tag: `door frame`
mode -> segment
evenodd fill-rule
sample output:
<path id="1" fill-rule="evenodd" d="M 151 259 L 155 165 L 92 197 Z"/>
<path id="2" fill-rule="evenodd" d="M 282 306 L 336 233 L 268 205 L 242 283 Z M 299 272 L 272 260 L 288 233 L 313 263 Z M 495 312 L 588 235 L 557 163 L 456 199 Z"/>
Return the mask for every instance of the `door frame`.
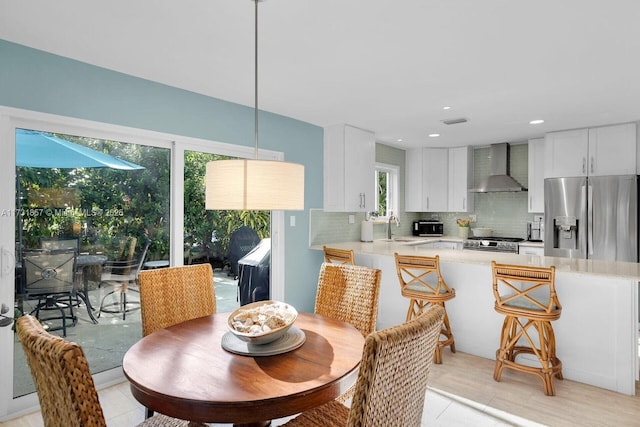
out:
<path id="1" fill-rule="evenodd" d="M 171 251 L 171 265 L 183 265 L 183 220 L 184 151 L 188 150 L 212 153 L 251 159 L 255 153 L 254 148 L 219 142 L 63 116 L 8 107 L 0 106 L 0 144 L 3 154 L 0 158 L 0 190 L 6 205 L 0 206 L 0 301 L 12 307 L 14 302 L 15 260 L 15 128 L 22 128 L 105 139 L 170 149 L 171 155 L 171 180 L 170 187 L 171 209 L 170 237 Z M 0 359 L 0 384 L 11 384 L 11 387 L 0 387 L 0 421 L 20 416 L 37 410 L 39 405 L 36 393 L 13 399 L 13 330 L 9 327 L 0 328 L 0 347 L 3 355 Z M 282 300 L 284 296 L 284 211 L 271 211 L 272 262 L 271 267 L 272 298 Z M 96 387 L 100 389 L 124 381 L 122 371 L 120 367 L 93 375 Z M 258 155 L 260 159 L 284 160 L 284 153 L 260 149 Z"/>

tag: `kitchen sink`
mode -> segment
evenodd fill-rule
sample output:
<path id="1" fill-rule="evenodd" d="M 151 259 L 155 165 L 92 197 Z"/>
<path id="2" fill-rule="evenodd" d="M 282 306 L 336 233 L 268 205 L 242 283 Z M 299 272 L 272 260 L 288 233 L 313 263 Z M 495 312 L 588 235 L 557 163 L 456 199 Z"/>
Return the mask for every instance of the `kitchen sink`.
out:
<path id="1" fill-rule="evenodd" d="M 390 239 L 386 238 L 384 239 L 380 239 L 377 241 L 390 242 L 407 242 L 418 243 L 422 242 L 427 239 L 421 237 L 399 237 Z"/>

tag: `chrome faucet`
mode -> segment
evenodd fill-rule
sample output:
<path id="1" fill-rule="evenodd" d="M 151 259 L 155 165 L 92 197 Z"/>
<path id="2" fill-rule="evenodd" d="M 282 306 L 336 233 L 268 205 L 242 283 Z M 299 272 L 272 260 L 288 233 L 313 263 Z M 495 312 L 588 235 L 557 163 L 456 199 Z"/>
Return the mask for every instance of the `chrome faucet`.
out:
<path id="1" fill-rule="evenodd" d="M 392 240 L 391 221 L 395 221 L 398 228 L 400 226 L 400 222 L 399 217 L 398 217 L 391 212 L 388 218 L 388 226 L 387 228 L 388 240 Z"/>

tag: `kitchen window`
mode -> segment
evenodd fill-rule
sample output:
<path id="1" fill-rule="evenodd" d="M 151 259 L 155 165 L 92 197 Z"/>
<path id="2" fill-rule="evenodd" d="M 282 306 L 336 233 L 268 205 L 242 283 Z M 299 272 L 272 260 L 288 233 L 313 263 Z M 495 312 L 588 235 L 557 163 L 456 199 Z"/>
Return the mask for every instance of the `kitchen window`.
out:
<path id="1" fill-rule="evenodd" d="M 395 165 L 376 163 L 375 174 L 376 196 L 375 212 L 377 213 L 379 219 L 387 219 L 391 212 L 397 215 L 399 213 L 398 208 L 399 205 L 398 200 L 399 189 L 398 185 L 399 177 L 399 167 Z"/>

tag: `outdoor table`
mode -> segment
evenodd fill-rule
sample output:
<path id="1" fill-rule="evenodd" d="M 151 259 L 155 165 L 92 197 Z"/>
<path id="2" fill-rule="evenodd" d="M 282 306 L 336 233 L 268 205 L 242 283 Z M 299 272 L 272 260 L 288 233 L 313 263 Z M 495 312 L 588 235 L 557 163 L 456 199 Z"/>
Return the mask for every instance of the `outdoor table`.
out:
<path id="1" fill-rule="evenodd" d="M 148 261 L 143 264 L 143 268 L 146 269 L 151 269 L 164 268 L 169 267 L 170 264 L 168 260 L 156 260 L 152 261 Z"/>
<path id="2" fill-rule="evenodd" d="M 82 273 L 83 283 L 82 289 L 77 289 L 77 294 L 84 302 L 89 316 L 94 324 L 99 323 L 93 314 L 93 308 L 90 302 L 88 294 L 88 276 L 87 272 L 88 268 L 92 266 L 105 264 L 107 260 L 107 256 L 98 254 L 81 254 L 76 257 L 76 271 L 80 271 Z"/>
<path id="3" fill-rule="evenodd" d="M 212 423 L 232 423 L 236 425 L 261 426 L 269 425 L 270 420 L 296 414 L 331 401 L 347 390 L 355 381 L 364 343 L 364 336 L 350 324 L 316 314 L 300 313 L 294 325 L 305 333 L 305 341 L 299 348 L 280 354 L 268 356 L 237 355 L 222 348 L 221 341 L 228 330 L 227 321 L 228 313 L 220 313 L 191 320 L 153 333 L 141 339 L 128 350 L 123 359 L 123 371 L 130 382 L 132 395 L 143 405 L 153 411 L 185 420 Z"/>

